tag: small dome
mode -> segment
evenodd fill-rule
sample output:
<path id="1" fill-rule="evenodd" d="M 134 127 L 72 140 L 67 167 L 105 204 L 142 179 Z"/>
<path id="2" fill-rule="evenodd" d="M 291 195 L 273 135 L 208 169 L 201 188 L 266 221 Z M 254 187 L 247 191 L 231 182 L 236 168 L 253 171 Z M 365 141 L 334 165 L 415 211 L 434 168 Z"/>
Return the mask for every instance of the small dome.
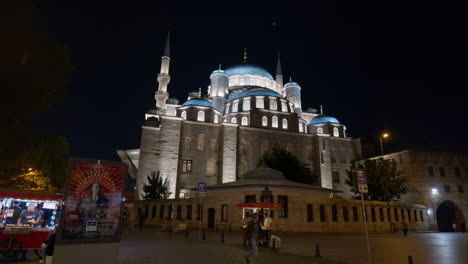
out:
<path id="1" fill-rule="evenodd" d="M 207 100 L 202 98 L 193 98 L 185 102 L 182 106 L 198 106 L 209 107 L 214 109 L 215 108 L 213 104 Z"/>
<path id="2" fill-rule="evenodd" d="M 330 123 L 339 124 L 341 123 L 334 117 L 322 115 L 319 115 L 312 119 L 309 123 L 311 125 L 326 123 Z"/>
<path id="3" fill-rule="evenodd" d="M 298 83 L 294 82 L 289 82 L 285 84 L 284 87 L 293 86 L 300 86 Z"/>
<path id="4" fill-rule="evenodd" d="M 260 67 L 252 65 L 248 65 L 246 64 L 244 65 L 238 65 L 227 68 L 224 72 L 231 76 L 234 75 L 243 75 L 248 74 L 260 76 L 265 77 L 271 80 L 274 80 L 271 74 L 266 70 Z"/>

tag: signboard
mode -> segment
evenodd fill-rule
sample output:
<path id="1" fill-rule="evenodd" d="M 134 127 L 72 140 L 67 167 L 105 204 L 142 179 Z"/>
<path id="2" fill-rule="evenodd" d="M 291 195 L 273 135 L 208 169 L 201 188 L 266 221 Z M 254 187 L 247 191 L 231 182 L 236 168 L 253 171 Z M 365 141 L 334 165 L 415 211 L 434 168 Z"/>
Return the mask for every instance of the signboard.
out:
<path id="1" fill-rule="evenodd" d="M 57 243 L 67 244 L 72 243 L 95 242 L 99 243 L 118 242 L 120 239 L 120 225 L 126 168 L 124 164 L 119 162 L 77 159 L 71 159 L 70 164 L 65 196 L 65 207 L 62 211 L 61 221 L 57 235 Z"/>
<path id="2" fill-rule="evenodd" d="M 360 193 L 368 193 L 368 188 L 367 181 L 364 169 L 357 169 L 356 174 L 357 172 L 357 175 L 358 189 Z"/>
<path id="3" fill-rule="evenodd" d="M 198 185 L 197 191 L 200 192 L 205 193 L 207 189 L 207 184 L 202 182 L 199 182 Z"/>

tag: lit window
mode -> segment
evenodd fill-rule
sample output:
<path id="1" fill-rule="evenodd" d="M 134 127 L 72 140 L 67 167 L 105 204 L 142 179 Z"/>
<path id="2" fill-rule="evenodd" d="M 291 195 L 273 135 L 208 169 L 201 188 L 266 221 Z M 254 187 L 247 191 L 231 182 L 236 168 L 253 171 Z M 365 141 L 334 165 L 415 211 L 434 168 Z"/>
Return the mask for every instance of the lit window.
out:
<path id="1" fill-rule="evenodd" d="M 248 118 L 246 117 L 242 117 L 241 121 L 241 125 L 243 126 L 247 126 L 248 124 Z"/>
<path id="2" fill-rule="evenodd" d="M 319 127 L 318 129 L 317 127 L 317 134 L 323 134 L 323 128 Z"/>
<path id="3" fill-rule="evenodd" d="M 230 104 L 229 102 L 226 106 L 225 110 L 225 114 L 228 114 L 229 112 Z"/>
<path id="4" fill-rule="evenodd" d="M 290 108 L 290 112 L 293 113 L 294 113 L 294 107 L 292 103 L 289 103 Z"/>
<path id="5" fill-rule="evenodd" d="M 240 176 L 244 175 L 247 171 L 248 167 L 247 169 L 247 165 L 246 161 L 241 161 L 239 165 L 239 176 Z"/>
<path id="6" fill-rule="evenodd" d="M 232 112 L 238 112 L 238 103 L 239 105 L 238 101 L 236 101 L 233 103 L 233 107 Z"/>
<path id="7" fill-rule="evenodd" d="M 278 128 L 278 118 L 275 116 L 273 116 L 272 119 L 272 127 L 277 128 Z"/>
<path id="8" fill-rule="evenodd" d="M 214 139 L 213 138 L 210 142 L 210 146 L 211 152 L 217 152 L 217 147 L 218 149 L 217 145 L 217 141 Z"/>
<path id="9" fill-rule="evenodd" d="M 216 115 L 214 115 L 214 123 L 218 123 L 219 121 L 219 117 Z"/>
<path id="10" fill-rule="evenodd" d="M 216 176 L 216 161 L 213 159 L 209 159 L 208 161 L 207 159 L 206 170 L 206 176 Z"/>
<path id="11" fill-rule="evenodd" d="M 239 147 L 240 155 L 246 155 L 247 153 L 247 144 L 243 141 L 241 141 Z"/>
<path id="12" fill-rule="evenodd" d="M 302 134 L 303 130 L 303 124 L 299 124 L 299 132 L 301 132 Z"/>
<path id="13" fill-rule="evenodd" d="M 333 130 L 333 136 L 335 137 L 339 137 L 339 131 L 337 127 L 334 127 Z"/>
<path id="14" fill-rule="evenodd" d="M 243 102 L 243 111 L 247 111 L 250 110 L 250 99 L 244 99 Z"/>
<path id="15" fill-rule="evenodd" d="M 197 150 L 200 151 L 204 151 L 205 141 L 205 136 L 204 134 L 200 134 L 199 136 L 198 134 L 197 143 Z"/>
<path id="16" fill-rule="evenodd" d="M 263 109 L 264 107 L 264 98 L 262 97 L 258 97 L 260 98 L 256 98 L 256 108 L 260 108 Z"/>
<path id="17" fill-rule="evenodd" d="M 191 146 L 192 140 L 190 137 L 186 137 L 184 141 L 184 149 L 185 151 L 189 151 L 191 150 Z"/>
<path id="18" fill-rule="evenodd" d="M 238 118 L 234 117 L 232 118 L 231 119 L 231 123 L 236 124 L 237 124 L 237 119 Z"/>
<path id="19" fill-rule="evenodd" d="M 282 107 L 281 111 L 282 109 L 282 112 L 287 112 L 288 111 L 287 106 L 287 104 L 286 103 L 282 101 L 281 103 Z"/>
<path id="20" fill-rule="evenodd" d="M 287 119 L 282 119 L 282 127 L 283 129 L 287 129 L 288 127 L 288 123 Z"/>
<path id="21" fill-rule="evenodd" d="M 186 111 L 183 111 L 181 114 L 181 118 L 185 120 L 186 120 L 186 115 L 187 115 Z"/>
<path id="22" fill-rule="evenodd" d="M 221 206 L 221 221 L 223 222 L 227 222 L 228 220 L 228 205 L 225 204 Z"/>
<path id="23" fill-rule="evenodd" d="M 268 127 L 268 118 L 265 116 L 263 116 L 262 119 L 262 126 L 266 127 L 267 125 Z"/>
<path id="24" fill-rule="evenodd" d="M 270 110 L 277 110 L 277 104 L 276 99 L 270 99 L 269 102 Z"/>
<path id="25" fill-rule="evenodd" d="M 199 111 L 197 117 L 197 121 L 201 121 L 201 122 L 205 121 L 205 115 L 204 111 Z"/>
<path id="26" fill-rule="evenodd" d="M 184 173 L 188 173 L 192 172 L 192 160 L 183 160 L 182 163 L 182 172 Z"/>

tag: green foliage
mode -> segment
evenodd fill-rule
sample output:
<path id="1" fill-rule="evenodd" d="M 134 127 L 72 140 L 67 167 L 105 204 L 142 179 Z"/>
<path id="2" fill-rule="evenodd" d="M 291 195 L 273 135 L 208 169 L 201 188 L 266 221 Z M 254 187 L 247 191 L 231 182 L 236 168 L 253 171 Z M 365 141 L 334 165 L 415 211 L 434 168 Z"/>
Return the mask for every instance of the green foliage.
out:
<path id="1" fill-rule="evenodd" d="M 388 201 L 397 201 L 405 194 L 415 191 L 414 187 L 408 184 L 408 177 L 404 176 L 404 171 L 399 169 L 397 162 L 393 159 L 386 159 L 381 158 L 377 159 L 368 159 L 360 164 L 352 163 L 350 168 L 347 172 L 346 184 L 351 186 L 351 191 L 357 195 L 359 194 L 356 177 L 356 169 L 360 168 L 365 170 L 367 178 L 368 190 L 368 195 L 370 200 L 383 201 L 387 201 L 387 193 L 388 195 Z"/>
<path id="2" fill-rule="evenodd" d="M 265 165 L 271 168 L 282 172 L 288 180 L 303 183 L 310 184 L 315 183 L 316 178 L 311 171 L 309 167 L 300 162 L 299 159 L 289 152 L 285 150 L 278 148 L 273 148 L 271 151 L 264 153 L 260 160 L 258 161 L 257 166 L 258 167 Z"/>
<path id="3" fill-rule="evenodd" d="M 159 170 L 158 172 L 152 171 L 150 175 L 147 176 L 147 184 L 144 184 L 143 189 L 145 193 L 142 197 L 143 199 L 148 200 L 157 200 L 166 199 L 170 196 L 171 192 L 169 190 L 169 183 L 167 179 L 167 178 L 163 180 L 162 176 L 161 176 Z"/>
<path id="4" fill-rule="evenodd" d="M 68 141 L 63 137 L 51 135 L 36 135 L 31 132 L 32 121 L 39 115 L 51 113 L 55 105 L 62 103 L 65 95 L 67 82 L 66 77 L 72 70 L 70 51 L 67 47 L 52 40 L 50 36 L 35 25 L 41 24 L 41 14 L 37 15 L 32 1 L 18 1 L 1 1 L 0 6 L 0 32 L 2 32 L 2 41 L 0 41 L 0 84 L 2 91 L 0 106 L 0 117 L 2 121 L 2 129 L 0 129 L 0 186 L 28 189 L 35 189 L 59 191 L 63 188 L 67 164 L 65 157 L 68 153 Z M 30 168 L 36 173 L 31 176 Z"/>

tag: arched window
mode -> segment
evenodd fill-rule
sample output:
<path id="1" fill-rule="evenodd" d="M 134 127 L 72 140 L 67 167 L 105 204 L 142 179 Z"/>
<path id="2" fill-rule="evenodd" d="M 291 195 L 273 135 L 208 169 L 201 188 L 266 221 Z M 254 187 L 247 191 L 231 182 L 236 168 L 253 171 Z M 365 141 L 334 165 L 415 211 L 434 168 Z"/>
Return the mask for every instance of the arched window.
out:
<path id="1" fill-rule="evenodd" d="M 241 141 L 239 145 L 239 149 L 240 155 L 246 155 L 247 153 L 247 148 L 248 148 L 247 144 L 243 141 Z"/>
<path id="2" fill-rule="evenodd" d="M 184 141 L 184 150 L 186 151 L 190 151 L 191 149 L 192 140 L 191 137 L 186 137 Z"/>
<path id="3" fill-rule="evenodd" d="M 239 176 L 240 176 L 244 175 L 247 171 L 248 170 L 248 166 L 246 161 L 241 161 L 239 164 Z"/>
<path id="4" fill-rule="evenodd" d="M 312 146 L 308 145 L 307 145 L 305 149 L 305 153 L 306 151 L 305 156 L 306 160 L 310 162 L 311 160 L 312 162 L 313 158 Z"/>
<path id="5" fill-rule="evenodd" d="M 294 105 L 291 103 L 289 103 L 290 108 L 290 112 L 293 113 L 294 113 Z"/>
<path id="6" fill-rule="evenodd" d="M 270 110 L 277 110 L 277 104 L 276 99 L 271 99 L 270 98 L 269 103 Z"/>
<path id="7" fill-rule="evenodd" d="M 239 103 L 240 102 L 236 101 L 233 103 L 233 107 L 232 112 L 238 112 L 238 107 Z"/>
<path id="8" fill-rule="evenodd" d="M 228 114 L 229 112 L 230 103 L 229 102 L 226 106 L 225 110 L 225 114 Z"/>
<path id="9" fill-rule="evenodd" d="M 243 111 L 249 111 L 250 109 L 250 99 L 244 99 L 243 102 Z"/>
<path id="10" fill-rule="evenodd" d="M 261 155 L 262 155 L 268 151 L 268 141 L 264 140 L 261 145 Z"/>
<path id="11" fill-rule="evenodd" d="M 204 111 L 199 111 L 197 117 L 197 121 L 199 121 L 204 122 L 205 120 L 205 115 Z"/>
<path id="12" fill-rule="evenodd" d="M 187 112 L 185 111 L 184 110 L 181 114 L 181 118 L 184 120 L 186 120 L 186 118 Z"/>
<path id="13" fill-rule="evenodd" d="M 286 103 L 282 101 L 281 103 L 282 109 L 281 108 L 282 112 L 288 112 L 287 105 Z"/>
<path id="14" fill-rule="evenodd" d="M 241 125 L 243 126 L 247 126 L 248 124 L 248 118 L 246 117 L 242 117 L 241 121 Z"/>
<path id="15" fill-rule="evenodd" d="M 273 116 L 272 119 L 272 127 L 277 128 L 278 128 L 278 118 L 275 116 Z"/>
<path id="16" fill-rule="evenodd" d="M 323 134 L 323 128 L 319 127 L 318 129 L 317 127 L 317 134 Z"/>
<path id="17" fill-rule="evenodd" d="M 237 124 L 237 118 L 236 117 L 232 117 L 231 119 L 231 123 L 236 124 Z"/>
<path id="18" fill-rule="evenodd" d="M 214 139 L 213 138 L 210 142 L 210 148 L 211 152 L 217 152 L 218 147 L 217 145 L 217 141 Z"/>
<path id="19" fill-rule="evenodd" d="M 283 129 L 287 129 L 288 127 L 288 123 L 287 119 L 282 119 L 282 127 Z"/>
<path id="20" fill-rule="evenodd" d="M 202 151 L 204 151 L 205 143 L 205 135 L 203 134 L 199 134 L 197 140 L 197 150 Z"/>
<path id="21" fill-rule="evenodd" d="M 212 158 L 211 158 L 207 160 L 206 167 L 206 176 L 216 176 L 216 161 Z"/>
<path id="22" fill-rule="evenodd" d="M 333 136 L 335 137 L 339 137 L 339 131 L 337 127 L 334 127 L 333 130 Z"/>
<path id="23" fill-rule="evenodd" d="M 346 128 L 344 125 L 343 130 L 343 137 L 346 137 Z"/>
<path id="24" fill-rule="evenodd" d="M 262 97 L 257 97 L 256 100 L 256 108 L 260 108 L 263 109 L 264 107 L 264 98 Z"/>
<path id="25" fill-rule="evenodd" d="M 303 130 L 303 124 L 299 123 L 299 132 L 301 132 L 302 134 Z"/>
<path id="26" fill-rule="evenodd" d="M 262 126 L 267 127 L 268 125 L 268 118 L 265 116 L 263 116 L 262 119 Z"/>

